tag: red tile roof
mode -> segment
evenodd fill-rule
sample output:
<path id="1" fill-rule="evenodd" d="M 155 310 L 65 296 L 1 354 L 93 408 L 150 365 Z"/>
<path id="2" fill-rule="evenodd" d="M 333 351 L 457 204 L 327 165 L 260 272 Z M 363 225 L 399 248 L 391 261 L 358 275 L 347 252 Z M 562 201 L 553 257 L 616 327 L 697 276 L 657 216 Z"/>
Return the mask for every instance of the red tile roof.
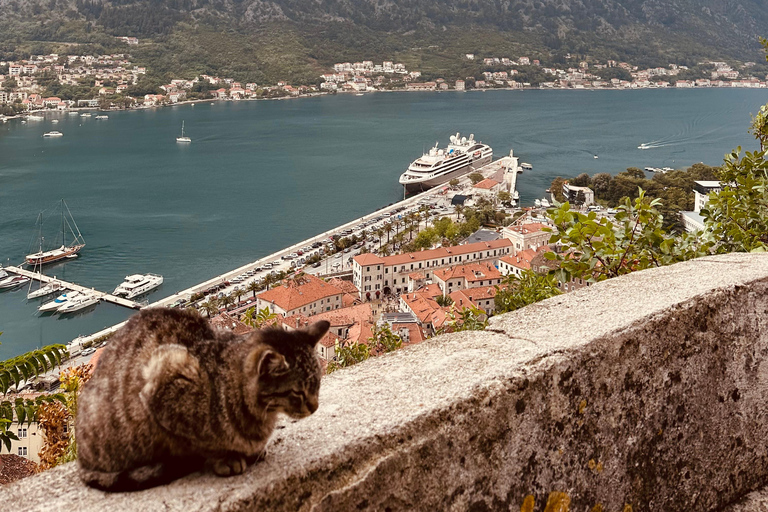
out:
<path id="1" fill-rule="evenodd" d="M 286 311 L 293 310 L 314 302 L 321 299 L 343 294 L 342 290 L 335 286 L 309 274 L 305 274 L 295 280 L 291 279 L 286 280 L 283 285 L 270 289 L 256 296 L 262 300 L 273 303 L 277 305 Z"/>
<path id="2" fill-rule="evenodd" d="M 468 263 L 470 264 L 454 266 L 434 271 L 434 277 L 444 282 L 456 278 L 463 278 L 470 282 L 483 281 L 491 279 L 501 279 L 501 274 L 492 264 Z"/>
<path id="3" fill-rule="evenodd" d="M 357 294 L 360 292 L 355 285 L 351 281 L 347 281 L 339 278 L 330 278 L 327 282 L 335 286 L 341 290 L 345 293 L 350 294 Z"/>
<path id="4" fill-rule="evenodd" d="M 245 334 L 252 331 L 253 329 L 247 325 L 226 313 L 222 313 L 210 320 L 211 327 L 230 331 L 237 335 Z"/>
<path id="5" fill-rule="evenodd" d="M 537 232 L 542 230 L 542 228 L 551 227 L 545 224 L 539 223 L 526 223 L 528 224 L 516 225 L 507 226 L 507 230 L 513 231 L 524 234 L 529 233 Z"/>
<path id="6" fill-rule="evenodd" d="M 473 188 L 489 190 L 494 187 L 500 184 L 496 181 L 491 179 L 484 179 L 478 183 L 473 186 Z"/>
<path id="7" fill-rule="evenodd" d="M 536 256 L 550 250 L 549 246 L 545 245 L 538 248 L 538 250 L 532 249 L 528 249 L 518 252 L 513 256 L 506 256 L 500 259 L 500 261 L 521 269 L 526 270 L 531 269 L 531 263 Z"/>
<path id="8" fill-rule="evenodd" d="M 383 264 L 385 260 L 382 258 L 371 253 L 366 253 L 355 256 L 353 259 L 363 266 L 370 265 Z"/>

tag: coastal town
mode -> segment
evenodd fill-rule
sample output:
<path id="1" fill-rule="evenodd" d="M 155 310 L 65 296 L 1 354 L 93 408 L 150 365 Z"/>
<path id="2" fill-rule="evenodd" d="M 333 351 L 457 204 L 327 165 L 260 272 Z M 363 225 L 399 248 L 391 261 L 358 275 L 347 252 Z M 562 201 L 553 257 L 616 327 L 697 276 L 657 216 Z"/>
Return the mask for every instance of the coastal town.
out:
<path id="1" fill-rule="evenodd" d="M 741 88 L 766 88 L 766 77 L 756 76 L 751 71 L 755 62 L 742 63 L 737 70 L 733 64 L 720 61 L 701 62 L 698 66 L 698 78 L 688 78 L 693 72 L 688 66 L 671 64 L 667 66 L 643 69 L 629 63 L 610 60 L 604 62 L 580 61 L 574 66 L 564 67 L 542 64 L 540 60 L 527 57 L 477 57 L 473 54 L 465 54 L 462 59 L 478 63 L 483 71 L 477 75 L 449 81 L 440 77 L 424 81 L 422 71 L 406 69 L 405 64 L 389 61 L 378 63 L 370 61 L 335 63 L 331 72 L 321 74 L 315 84 L 292 84 L 282 81 L 271 84 L 260 84 L 204 74 L 185 78 L 173 78 L 150 93 L 136 94 L 140 81 L 150 70 L 133 62 L 130 53 L 120 53 L 105 55 L 61 55 L 55 54 L 33 55 L 21 61 L 0 61 L 0 116 L 39 110 L 67 110 L 81 108 L 117 109 L 154 107 L 196 100 L 236 100 L 282 98 L 345 92 L 359 94 L 378 91 L 456 91 L 502 89 L 631 89 L 728 87 Z M 139 43 L 135 38 L 121 38 L 130 46 Z"/>

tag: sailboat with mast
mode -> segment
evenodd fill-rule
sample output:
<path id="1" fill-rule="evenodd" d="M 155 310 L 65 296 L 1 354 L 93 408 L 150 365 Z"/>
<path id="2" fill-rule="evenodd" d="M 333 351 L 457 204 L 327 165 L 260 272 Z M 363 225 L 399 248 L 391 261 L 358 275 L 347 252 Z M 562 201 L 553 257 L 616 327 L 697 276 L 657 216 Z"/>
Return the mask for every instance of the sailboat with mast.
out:
<path id="1" fill-rule="evenodd" d="M 191 143 L 191 138 L 187 136 L 184 135 L 184 121 L 182 121 L 182 123 L 181 136 L 176 138 L 177 143 Z"/>
<path id="2" fill-rule="evenodd" d="M 43 213 L 39 214 L 38 218 L 39 230 L 39 251 L 25 256 L 25 261 L 28 265 L 37 266 L 55 262 L 67 258 L 75 258 L 80 251 L 85 247 L 85 242 L 83 237 L 79 230 L 65 201 L 61 199 L 61 245 L 53 249 L 45 251 L 43 246 L 44 240 L 42 228 L 43 226 Z M 72 239 L 68 244 L 66 240 L 68 230 L 71 235 Z"/>
<path id="3" fill-rule="evenodd" d="M 27 299 L 29 300 L 46 296 L 55 293 L 62 293 L 66 288 L 62 282 L 56 280 L 55 275 L 53 280 L 47 283 L 43 284 L 42 274 L 42 265 L 34 265 L 33 270 L 38 276 L 37 278 L 31 280 L 27 294 Z M 37 290 L 33 290 L 34 281 L 40 282 L 40 285 Z"/>

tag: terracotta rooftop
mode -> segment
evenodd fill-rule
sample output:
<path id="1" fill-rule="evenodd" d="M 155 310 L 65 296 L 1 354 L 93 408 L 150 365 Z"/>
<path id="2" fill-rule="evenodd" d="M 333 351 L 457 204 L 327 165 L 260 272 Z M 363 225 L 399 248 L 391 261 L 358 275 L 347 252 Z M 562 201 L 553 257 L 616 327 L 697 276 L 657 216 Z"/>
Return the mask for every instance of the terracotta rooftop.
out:
<path id="1" fill-rule="evenodd" d="M 352 294 L 357 294 L 360 292 L 355 285 L 351 281 L 347 281 L 339 278 L 332 278 L 327 281 L 341 290 L 345 293 Z"/>
<path id="2" fill-rule="evenodd" d="M 505 228 L 507 230 L 512 231 L 523 234 L 537 232 L 541 231 L 543 228 L 547 227 L 551 228 L 552 227 L 545 224 L 539 223 L 534 222 L 520 225 L 512 225 Z"/>
<path id="3" fill-rule="evenodd" d="M 481 181 L 473 186 L 473 188 L 480 189 L 489 190 L 494 187 L 500 184 L 496 181 L 492 179 L 488 178 Z"/>
<path id="4" fill-rule="evenodd" d="M 338 295 L 344 293 L 339 288 L 316 277 L 309 274 L 305 274 L 295 280 L 286 280 L 283 285 L 270 289 L 256 296 L 262 300 L 275 304 L 287 311 L 293 310 L 314 302 L 321 299 Z"/>
<path id="5" fill-rule="evenodd" d="M 494 298 L 496 294 L 496 287 L 494 286 L 480 287 L 455 291 L 450 294 L 451 299 L 454 301 L 454 306 L 460 310 L 480 300 L 485 300 Z M 499 286 L 502 288 L 505 286 Z"/>
<path id="6" fill-rule="evenodd" d="M 244 323 L 226 313 L 222 313 L 211 319 L 210 323 L 212 327 L 225 330 L 230 331 L 237 335 L 245 334 L 252 331 L 253 329 Z"/>
<path id="7" fill-rule="evenodd" d="M 539 255 L 550 250 L 549 246 L 545 245 L 538 248 L 538 250 L 528 249 L 518 252 L 513 256 L 506 256 L 500 259 L 500 261 L 521 269 L 527 270 L 531 268 L 531 262 Z"/>
<path id="8" fill-rule="evenodd" d="M 326 342 L 331 344 L 326 346 L 333 346 L 333 342 L 328 340 L 339 338 L 334 328 L 344 327 L 349 329 L 349 333 L 347 339 L 357 342 L 366 342 L 371 335 L 371 327 L 373 324 L 373 315 L 370 303 L 363 303 L 354 306 L 320 313 L 309 318 L 300 314 L 289 316 L 282 320 L 282 323 L 293 328 L 302 328 L 313 322 L 321 320 L 329 321 L 331 325 Z M 320 342 L 323 343 L 325 338 Z"/>
<path id="9" fill-rule="evenodd" d="M 354 261 L 363 266 L 373 264 L 382 264 L 387 266 L 396 265 L 442 258 L 473 253 L 474 252 L 491 250 L 504 248 L 512 246 L 512 242 L 508 239 L 504 238 L 486 242 L 480 242 L 448 247 L 442 247 L 434 249 L 389 256 L 385 257 L 375 257 L 377 262 L 368 262 L 367 257 L 364 262 L 360 258 L 370 256 L 367 254 L 359 255 L 354 258 Z"/>
<path id="10" fill-rule="evenodd" d="M 435 300 L 426 296 L 423 293 L 415 292 L 401 295 L 400 298 L 416 316 L 420 323 L 423 324 L 432 323 L 433 319 L 433 315 L 440 307 Z"/>
<path id="11" fill-rule="evenodd" d="M 469 282 L 484 281 L 491 279 L 499 279 L 502 277 L 500 272 L 492 264 L 470 263 L 466 265 L 459 265 L 434 271 L 434 277 L 444 282 L 456 278 L 461 278 L 465 279 Z"/>

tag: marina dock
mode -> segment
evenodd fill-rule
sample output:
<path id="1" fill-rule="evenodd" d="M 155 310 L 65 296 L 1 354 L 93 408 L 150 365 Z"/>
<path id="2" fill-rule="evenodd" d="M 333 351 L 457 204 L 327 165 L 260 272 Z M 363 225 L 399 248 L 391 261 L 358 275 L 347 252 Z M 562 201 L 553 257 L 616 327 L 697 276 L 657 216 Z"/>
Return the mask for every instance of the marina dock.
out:
<path id="1" fill-rule="evenodd" d="M 15 266 L 7 266 L 2 269 L 13 274 L 27 277 L 31 279 L 39 281 L 43 283 L 48 283 L 56 281 L 60 283 L 67 289 L 83 293 L 94 294 L 102 300 L 133 309 L 141 309 L 142 305 L 136 302 L 92 289 L 74 283 L 70 283 L 57 278 L 50 277 Z"/>
<path id="2" fill-rule="evenodd" d="M 95 293 L 103 300 L 136 310 L 144 308 L 159 307 L 166 307 L 181 299 L 188 300 L 191 295 L 227 281 L 240 274 L 269 262 L 278 261 L 289 270 L 288 263 L 280 258 L 314 242 L 327 240 L 329 236 L 385 213 L 389 213 L 400 207 L 412 207 L 424 199 L 428 199 L 439 193 L 442 187 L 436 187 L 426 191 L 412 195 L 404 199 L 302 241 L 232 270 L 219 275 L 147 305 L 143 305 L 126 299 L 57 279 L 70 289 L 90 293 Z M 518 157 L 504 156 L 498 160 L 492 161 L 477 169 L 473 169 L 459 179 L 462 185 L 469 185 L 469 174 L 475 171 L 489 177 L 500 170 L 517 166 L 517 172 L 512 172 L 510 192 L 514 197 L 517 175 L 520 171 Z M 121 322 L 89 335 L 80 337 L 70 343 L 70 347 L 74 348 L 90 341 L 100 339 L 115 332 L 126 323 Z M 6 266 L 3 270 L 45 282 L 53 282 L 54 278 L 42 275 L 15 266 Z"/>

